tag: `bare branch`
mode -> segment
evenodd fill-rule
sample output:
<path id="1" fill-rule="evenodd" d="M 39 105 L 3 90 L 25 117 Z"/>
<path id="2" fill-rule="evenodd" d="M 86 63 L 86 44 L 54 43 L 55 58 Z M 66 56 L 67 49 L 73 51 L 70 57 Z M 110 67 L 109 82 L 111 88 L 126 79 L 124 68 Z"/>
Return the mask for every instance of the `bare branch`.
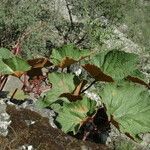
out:
<path id="1" fill-rule="evenodd" d="M 69 4 L 67 0 L 65 0 L 67 9 L 68 11 L 70 22 L 72 30 L 73 28 L 74 30 L 74 25 L 72 16 L 71 11 L 70 7 L 69 9 Z"/>
<path id="2" fill-rule="evenodd" d="M 78 45 L 84 41 L 87 34 L 86 32 L 75 44 Z"/>

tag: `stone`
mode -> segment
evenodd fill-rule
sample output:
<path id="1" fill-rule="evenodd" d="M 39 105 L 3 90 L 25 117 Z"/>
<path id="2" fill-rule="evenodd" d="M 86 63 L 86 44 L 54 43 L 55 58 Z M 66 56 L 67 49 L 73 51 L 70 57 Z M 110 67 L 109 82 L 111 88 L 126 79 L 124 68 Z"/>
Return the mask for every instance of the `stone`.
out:
<path id="1" fill-rule="evenodd" d="M 7 112 L 10 116 L 11 121 L 12 121 L 9 128 L 9 132 L 5 140 L 6 141 L 11 144 L 6 144 L 6 149 L 7 149 L 9 145 L 9 149 L 13 149 L 17 150 L 21 147 L 26 147 L 31 149 L 44 150 L 95 150 L 108 150 L 110 149 L 106 146 L 102 144 L 90 143 L 92 142 L 78 140 L 68 135 L 64 134 L 61 130 L 53 128 L 49 123 L 49 122 L 48 118 L 43 117 L 37 113 L 28 109 L 16 109 L 15 106 L 10 106 L 8 105 L 6 111 L 7 109 Z M 33 124 L 27 125 L 25 120 L 31 120 L 36 122 Z M 2 144 L 0 144 L 0 149 L 1 149 L 5 146 Z"/>
<path id="2" fill-rule="evenodd" d="M 23 84 L 20 79 L 14 76 L 10 76 L 12 75 L 8 76 L 8 78 L 6 83 L 3 89 L 3 91 L 9 91 L 14 92 L 16 88 L 18 89 L 22 89 L 23 85 Z"/>
<path id="3" fill-rule="evenodd" d="M 8 126 L 9 126 L 11 122 L 10 117 L 6 111 L 6 105 L 3 100 L 4 99 L 0 99 L 0 136 L 7 136 L 8 132 Z"/>

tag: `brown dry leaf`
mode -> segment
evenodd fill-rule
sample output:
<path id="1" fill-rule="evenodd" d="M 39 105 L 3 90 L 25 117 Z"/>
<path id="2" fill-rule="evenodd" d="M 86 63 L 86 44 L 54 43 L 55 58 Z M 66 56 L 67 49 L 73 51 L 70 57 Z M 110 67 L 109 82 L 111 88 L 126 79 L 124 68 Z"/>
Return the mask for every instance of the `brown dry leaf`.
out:
<path id="1" fill-rule="evenodd" d="M 62 69 L 67 67 L 76 62 L 74 59 L 67 57 L 63 58 L 63 59 L 58 66 L 62 68 Z"/>
<path id="2" fill-rule="evenodd" d="M 66 97 L 70 102 L 74 102 L 78 100 L 82 100 L 82 96 L 78 95 L 76 95 L 69 93 L 64 93 L 59 96 L 60 97 Z"/>
<path id="3" fill-rule="evenodd" d="M 51 66 L 52 64 L 48 59 L 43 57 L 44 58 L 38 58 L 30 60 L 28 60 L 29 65 L 33 66 L 31 67 L 34 68 L 41 68 L 47 66 Z"/>
<path id="4" fill-rule="evenodd" d="M 16 77 L 20 77 L 25 73 L 22 71 L 15 71 L 12 75 Z"/>
<path id="5" fill-rule="evenodd" d="M 127 79 L 128 80 L 133 82 L 136 83 L 143 85 L 144 85 L 149 88 L 150 87 L 147 83 L 140 79 L 136 77 L 128 76 Z"/>
<path id="6" fill-rule="evenodd" d="M 94 65 L 88 64 L 86 64 L 82 66 L 84 69 L 90 73 L 90 75 L 98 81 L 113 82 L 114 82 L 113 78 L 105 74 L 101 71 L 101 69 Z"/>
<path id="7" fill-rule="evenodd" d="M 82 80 L 84 81 L 80 81 L 82 82 L 78 85 L 73 93 L 73 95 L 78 96 L 79 96 L 82 89 L 86 84 L 88 82 L 86 80 Z"/>
<path id="8" fill-rule="evenodd" d="M 33 66 L 32 67 L 28 72 L 27 70 L 27 74 L 30 78 L 31 79 L 36 76 L 43 76 L 42 70 L 40 70 L 44 67 L 51 66 L 52 64 L 48 59 L 43 57 L 44 58 L 38 58 L 30 60 L 28 60 L 29 65 Z"/>

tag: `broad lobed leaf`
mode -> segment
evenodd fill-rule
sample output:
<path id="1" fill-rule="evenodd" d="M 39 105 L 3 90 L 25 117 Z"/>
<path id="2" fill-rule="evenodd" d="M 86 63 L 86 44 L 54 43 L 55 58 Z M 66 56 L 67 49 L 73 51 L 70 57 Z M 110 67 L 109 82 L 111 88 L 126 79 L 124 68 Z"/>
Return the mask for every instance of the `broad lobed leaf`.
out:
<path id="1" fill-rule="evenodd" d="M 115 126 L 117 122 L 117 126 L 121 132 L 126 133 L 127 133 L 134 138 L 140 133 L 149 132 L 150 130 L 150 95 L 147 89 L 143 86 L 137 85 L 132 83 L 124 82 L 123 83 L 118 86 L 118 85 L 114 83 L 106 85 L 103 90 L 100 94 L 101 98 L 107 109 L 107 113 L 113 124 L 115 120 Z"/>
<path id="2" fill-rule="evenodd" d="M 97 66 L 94 68 L 93 69 L 100 73 L 98 74 L 97 72 L 97 78 L 101 81 L 106 81 L 101 78 L 101 74 L 105 75 L 105 79 L 106 78 L 110 77 L 115 80 L 120 80 L 124 78 L 133 73 L 133 71 L 137 69 L 137 64 L 138 56 L 134 54 L 128 53 L 127 53 L 123 51 L 112 50 L 112 51 L 100 53 L 94 56 L 89 62 L 90 65 Z M 92 67 L 91 68 L 87 68 L 86 65 L 88 64 L 82 66 L 94 77 L 93 75 Z M 99 69 L 99 71 L 98 71 L 98 67 Z M 109 78 L 108 80 L 110 81 Z"/>
<path id="3" fill-rule="evenodd" d="M 77 48 L 72 44 L 68 45 L 64 45 L 63 47 L 57 49 L 53 49 L 51 57 L 51 60 L 53 64 L 62 68 L 63 68 L 67 67 L 83 58 L 84 57 L 89 55 L 90 51 L 85 50 L 81 50 Z"/>
<path id="4" fill-rule="evenodd" d="M 74 134 L 76 134 L 83 123 L 84 121 L 96 111 L 96 102 L 84 96 L 82 100 L 70 103 L 64 103 L 64 104 L 61 110 L 59 110 L 58 115 L 59 116 L 55 119 L 61 124 L 62 127 L 62 130 L 66 133 L 73 131 Z"/>
<path id="5" fill-rule="evenodd" d="M 54 73 L 50 73 L 48 76 L 50 82 L 52 83 L 53 87 L 53 88 L 57 88 L 61 90 L 59 91 L 63 91 L 63 93 L 69 93 L 73 91 L 75 87 L 73 79 L 74 79 L 74 75 L 72 74 L 61 73 L 57 73 L 53 72 Z"/>
<path id="6" fill-rule="evenodd" d="M 24 60 L 23 59 L 16 56 L 6 59 L 0 59 L 0 72 L 2 75 L 7 74 L 13 74 L 17 76 L 19 76 L 23 73 L 29 70 L 30 70 L 31 66 Z"/>
<path id="7" fill-rule="evenodd" d="M 61 73 L 53 72 L 48 75 L 49 80 L 52 84 L 52 88 L 46 95 L 43 100 L 43 104 L 44 102 L 46 106 L 49 106 L 59 99 L 60 96 L 65 97 L 70 97 L 68 98 L 72 97 L 71 98 L 74 96 L 71 97 L 71 93 L 74 91 L 76 86 L 75 87 L 74 80 L 74 75 L 72 74 Z"/>

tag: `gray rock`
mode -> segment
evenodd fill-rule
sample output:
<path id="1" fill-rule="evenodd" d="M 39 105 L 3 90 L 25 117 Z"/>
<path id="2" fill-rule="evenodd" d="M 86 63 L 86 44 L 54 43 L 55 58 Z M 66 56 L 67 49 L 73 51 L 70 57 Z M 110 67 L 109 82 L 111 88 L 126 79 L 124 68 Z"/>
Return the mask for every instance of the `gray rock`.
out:
<path id="1" fill-rule="evenodd" d="M 142 140 L 141 145 L 142 145 L 149 148 L 150 150 L 150 133 L 147 133 L 143 134 L 141 138 L 142 138 Z"/>
<path id="2" fill-rule="evenodd" d="M 6 105 L 4 101 L 2 100 L 4 99 L 0 99 L 0 136 L 7 136 L 8 132 L 8 129 L 7 129 L 11 122 L 10 117 L 6 112 Z"/>
<path id="3" fill-rule="evenodd" d="M 111 148 L 113 149 L 114 148 L 117 150 L 123 150 L 121 149 L 127 150 L 125 149 L 132 150 L 150 150 L 149 143 L 150 145 L 149 141 L 150 143 L 150 134 L 143 134 L 143 137 L 140 138 L 142 138 L 142 142 L 140 143 L 135 142 L 129 138 L 124 134 L 119 132 L 117 128 L 115 128 L 112 124 L 111 126 L 111 131 L 109 135 L 109 138 L 107 140 L 107 145 Z"/>
<path id="4" fill-rule="evenodd" d="M 24 145 L 17 149 L 20 150 L 34 150 L 33 146 L 31 145 L 25 144 L 27 145 Z"/>
<path id="5" fill-rule="evenodd" d="M 36 104 L 37 99 L 34 99 L 34 101 L 32 100 L 28 100 L 21 105 L 15 107 L 19 108 L 18 109 L 22 108 L 31 109 L 29 110 L 34 111 L 38 113 L 43 117 L 45 117 L 49 119 L 49 121 L 50 125 L 54 128 L 58 128 L 57 127 L 54 122 L 55 112 L 54 111 L 50 109 L 44 108 L 43 109 L 38 107 Z M 32 122 L 28 122 L 28 121 L 27 119 L 27 124 L 32 124 Z"/>
<path id="6" fill-rule="evenodd" d="M 9 91 L 14 92 L 15 89 L 18 88 L 16 89 L 21 89 L 23 85 L 23 84 L 20 79 L 14 76 L 11 76 L 11 74 L 8 78 L 6 83 L 3 89 L 3 91 Z"/>

